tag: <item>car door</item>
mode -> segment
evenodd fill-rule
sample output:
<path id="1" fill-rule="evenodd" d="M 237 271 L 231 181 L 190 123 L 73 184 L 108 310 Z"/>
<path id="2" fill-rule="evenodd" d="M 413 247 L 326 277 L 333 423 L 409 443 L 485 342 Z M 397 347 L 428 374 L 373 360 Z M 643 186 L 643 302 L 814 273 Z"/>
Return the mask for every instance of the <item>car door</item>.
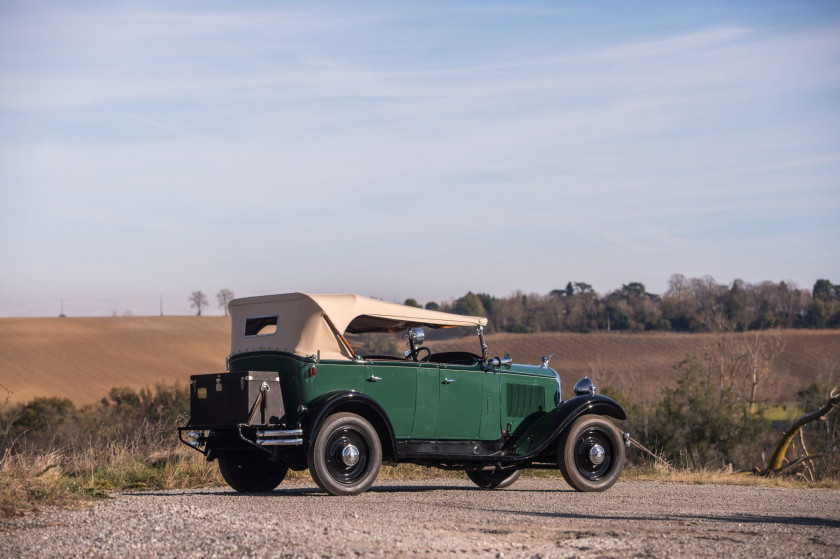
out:
<path id="1" fill-rule="evenodd" d="M 393 428 L 395 437 L 400 438 L 408 438 L 411 434 L 414 422 L 415 410 L 417 399 L 417 367 L 415 363 L 395 361 L 370 361 L 367 363 L 366 378 L 364 384 L 364 393 L 377 401 L 387 414 Z"/>
<path id="2" fill-rule="evenodd" d="M 434 439 L 438 418 L 440 387 L 439 366 L 435 363 L 418 363 L 416 368 L 417 374 L 417 404 L 415 410 L 414 423 L 411 436 L 412 439 Z"/>
<path id="3" fill-rule="evenodd" d="M 435 439 L 478 439 L 482 417 L 483 405 L 483 388 L 485 373 L 479 365 L 469 366 L 461 365 L 441 364 L 439 372 L 439 405 L 435 435 Z"/>

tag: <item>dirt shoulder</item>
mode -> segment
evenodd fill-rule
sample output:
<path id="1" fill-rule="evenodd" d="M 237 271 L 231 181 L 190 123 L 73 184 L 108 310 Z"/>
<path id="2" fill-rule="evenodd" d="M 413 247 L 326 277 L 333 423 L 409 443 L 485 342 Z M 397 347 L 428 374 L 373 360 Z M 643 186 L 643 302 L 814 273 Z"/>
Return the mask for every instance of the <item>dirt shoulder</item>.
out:
<path id="1" fill-rule="evenodd" d="M 840 557 L 840 491 L 623 481 L 604 494 L 577 494 L 559 481 L 525 477 L 505 491 L 482 491 L 459 479 L 381 482 L 364 495 L 350 498 L 327 497 L 310 483 L 292 482 L 267 495 L 239 495 L 225 488 L 126 493 L 84 510 L 53 510 L 0 522 L 0 557 L 154 557 L 340 557 L 369 556 L 598 557 L 676 556 L 709 557 L 745 555 L 773 557 Z"/>

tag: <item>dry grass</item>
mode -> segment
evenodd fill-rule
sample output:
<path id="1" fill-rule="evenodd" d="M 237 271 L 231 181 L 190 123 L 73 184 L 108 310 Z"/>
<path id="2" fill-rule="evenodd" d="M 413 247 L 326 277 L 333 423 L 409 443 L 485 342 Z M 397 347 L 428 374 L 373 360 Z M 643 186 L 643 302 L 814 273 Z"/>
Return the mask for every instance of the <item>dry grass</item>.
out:
<path id="1" fill-rule="evenodd" d="M 667 466 L 657 466 L 652 464 L 643 466 L 627 466 L 621 476 L 621 481 L 645 481 L 661 483 L 704 484 L 733 485 L 768 487 L 778 487 L 800 489 L 840 489 L 840 479 L 830 478 L 817 481 L 810 481 L 799 477 L 789 476 L 766 476 L 754 475 L 750 472 L 736 472 L 729 468 L 716 469 L 712 468 L 678 468 Z M 525 470 L 522 476 L 552 479 L 556 479 L 560 484 L 565 483 L 559 470 Z"/>
<path id="2" fill-rule="evenodd" d="M 73 506 L 108 497 L 107 491 L 134 489 L 168 489 L 213 486 L 223 483 L 215 464 L 208 464 L 202 456 L 188 450 L 140 456 L 128 450 L 113 450 L 110 462 L 96 449 L 86 449 L 80 452 L 54 452 L 46 454 L 22 454 L 9 458 L 0 468 L 0 515 L 11 515 L 34 510 L 49 505 Z"/>
<path id="3" fill-rule="evenodd" d="M 48 451 L 26 451 L 15 454 L 8 454 L 0 460 L 0 515 L 6 516 L 34 510 L 43 505 L 73 506 L 108 497 L 107 491 L 135 489 L 170 489 L 219 485 L 224 483 L 215 464 L 207 463 L 202 455 L 172 441 L 171 433 L 164 433 L 161 425 L 146 424 L 129 439 L 89 440 L 85 445 Z M 158 442 L 154 445 L 142 444 L 151 436 Z"/>
<path id="4" fill-rule="evenodd" d="M 712 469 L 708 468 L 692 469 L 683 469 L 653 466 L 628 468 L 621 477 L 625 480 L 663 482 L 694 484 L 713 484 L 792 488 L 801 489 L 840 489 L 840 479 L 830 478 L 815 481 L 811 481 L 791 476 L 766 476 L 754 475 L 750 472 L 734 472 L 730 469 Z"/>

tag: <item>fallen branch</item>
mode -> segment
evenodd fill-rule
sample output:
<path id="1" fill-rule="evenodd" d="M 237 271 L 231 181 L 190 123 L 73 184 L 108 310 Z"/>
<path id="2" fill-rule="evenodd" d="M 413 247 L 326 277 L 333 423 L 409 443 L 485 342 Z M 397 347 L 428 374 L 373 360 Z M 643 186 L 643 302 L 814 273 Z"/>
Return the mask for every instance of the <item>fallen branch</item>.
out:
<path id="1" fill-rule="evenodd" d="M 805 465 L 804 463 L 813 459 L 825 456 L 828 453 L 817 453 L 819 454 L 807 455 L 801 457 L 773 472 L 775 474 L 785 474 L 790 472 L 798 467 Z"/>
<path id="2" fill-rule="evenodd" d="M 660 465 L 666 467 L 670 467 L 670 463 L 666 460 L 652 451 L 647 448 L 635 439 L 631 437 L 629 438 L 631 445 L 653 457 Z"/>
<path id="3" fill-rule="evenodd" d="M 779 473 L 783 470 L 789 469 L 791 465 L 803 459 L 800 459 L 788 465 L 783 468 L 782 464 L 789 446 L 794 438 L 803 426 L 810 422 L 820 419 L 827 415 L 834 407 L 840 405 L 840 386 L 837 386 L 831 391 L 825 404 L 819 409 L 804 415 L 794 422 L 792 426 L 784 433 L 768 463 L 767 468 L 759 473 L 762 475 L 767 475 L 771 473 Z"/>

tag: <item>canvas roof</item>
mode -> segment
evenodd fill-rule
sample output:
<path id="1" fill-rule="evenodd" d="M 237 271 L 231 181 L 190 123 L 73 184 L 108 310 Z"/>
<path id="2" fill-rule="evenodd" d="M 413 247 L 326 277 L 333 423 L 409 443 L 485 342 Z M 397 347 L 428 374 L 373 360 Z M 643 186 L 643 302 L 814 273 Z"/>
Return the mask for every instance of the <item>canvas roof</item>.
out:
<path id="1" fill-rule="evenodd" d="M 231 354 L 264 350 L 279 350 L 306 356 L 320 352 L 322 359 L 352 359 L 352 354 L 342 339 L 344 333 L 383 332 L 404 330 L 411 327 L 422 326 L 437 328 L 487 325 L 487 318 L 453 314 L 417 308 L 352 294 L 324 294 L 291 293 L 285 294 L 234 299 L 229 305 L 232 323 L 231 340 Z M 248 319 L 262 316 L 278 316 L 277 329 L 275 334 L 260 336 L 245 336 L 245 327 Z"/>

